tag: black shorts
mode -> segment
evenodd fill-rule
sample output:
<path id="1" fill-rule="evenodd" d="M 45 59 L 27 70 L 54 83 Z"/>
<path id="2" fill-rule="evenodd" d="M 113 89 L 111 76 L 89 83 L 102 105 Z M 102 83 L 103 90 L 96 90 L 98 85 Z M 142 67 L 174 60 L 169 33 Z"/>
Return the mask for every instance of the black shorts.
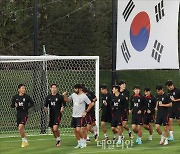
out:
<path id="1" fill-rule="evenodd" d="M 17 126 L 18 128 L 19 124 L 21 124 L 25 125 L 27 121 L 28 117 L 28 115 L 22 115 L 24 116 L 20 115 L 22 116 L 17 116 Z"/>
<path id="2" fill-rule="evenodd" d="M 94 111 L 87 113 L 86 117 L 87 123 L 87 124 L 91 124 L 96 121 L 95 115 L 95 111 Z"/>
<path id="3" fill-rule="evenodd" d="M 123 121 L 128 121 L 129 110 L 127 109 L 125 109 L 123 115 Z"/>
<path id="4" fill-rule="evenodd" d="M 154 113 L 149 113 L 151 114 L 146 113 L 145 115 L 144 113 L 144 124 L 148 125 L 150 123 L 154 123 L 154 117 L 155 117 Z"/>
<path id="5" fill-rule="evenodd" d="M 117 115 L 115 114 L 112 118 L 111 123 L 111 127 L 123 126 L 122 125 L 123 119 L 123 115 L 121 114 Z"/>
<path id="6" fill-rule="evenodd" d="M 144 121 L 143 116 L 142 114 L 132 114 L 132 119 L 131 123 L 134 124 L 139 125 L 143 125 L 144 122 L 142 121 Z"/>
<path id="7" fill-rule="evenodd" d="M 49 123 L 49 127 L 51 127 L 52 129 L 53 125 L 58 125 L 59 126 L 61 119 L 61 115 L 51 115 L 50 118 Z"/>
<path id="8" fill-rule="evenodd" d="M 74 128 L 79 127 L 86 127 L 87 126 L 87 122 L 85 117 L 72 117 L 71 126 L 72 127 Z"/>
<path id="9" fill-rule="evenodd" d="M 112 118 L 112 114 L 110 112 L 102 111 L 101 120 L 101 122 L 106 122 L 111 123 Z"/>
<path id="10" fill-rule="evenodd" d="M 163 126 L 167 126 L 168 125 L 169 117 L 168 115 L 158 115 L 157 113 L 155 125 L 156 124 L 162 125 L 163 123 Z"/>
<path id="11" fill-rule="evenodd" d="M 178 119 L 180 119 L 180 107 L 178 108 L 170 108 L 169 111 L 169 118 Z"/>

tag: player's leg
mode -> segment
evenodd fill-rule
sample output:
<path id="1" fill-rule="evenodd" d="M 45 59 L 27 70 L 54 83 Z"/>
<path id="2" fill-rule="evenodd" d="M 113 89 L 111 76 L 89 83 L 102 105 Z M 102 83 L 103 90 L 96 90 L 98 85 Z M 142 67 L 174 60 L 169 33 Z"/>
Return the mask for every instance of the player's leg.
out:
<path id="1" fill-rule="evenodd" d="M 118 140 L 116 144 L 121 144 L 123 139 L 123 135 L 122 137 L 123 133 L 123 131 L 122 122 L 123 119 L 122 115 L 118 117 L 117 118 L 116 120 L 117 124 L 118 138 Z"/>
<path id="2" fill-rule="evenodd" d="M 104 135 L 104 140 L 108 140 L 108 138 L 106 126 L 106 122 L 102 121 L 101 122 L 101 128 Z"/>
<path id="3" fill-rule="evenodd" d="M 81 140 L 81 147 L 82 145 L 81 149 L 82 148 L 86 147 L 86 142 L 88 130 L 87 132 L 87 122 L 85 117 L 81 117 L 83 118 L 79 118 L 79 122 L 78 123 L 80 122 L 81 130 L 80 129 L 79 133 Z"/>
<path id="4" fill-rule="evenodd" d="M 160 143 L 161 145 L 164 144 L 164 137 L 160 128 L 160 126 L 159 122 L 156 122 L 155 127 L 158 134 L 159 134 L 161 138 Z"/>
<path id="5" fill-rule="evenodd" d="M 22 143 L 21 147 L 25 147 L 29 145 L 29 144 L 26 137 L 25 130 L 25 125 L 27 121 L 28 116 L 27 118 L 27 116 L 22 116 L 17 118 L 17 123 L 19 132 L 22 139 Z"/>
<path id="6" fill-rule="evenodd" d="M 111 129 L 114 135 L 113 138 L 113 140 L 116 140 L 117 132 L 118 134 L 117 126 L 116 122 L 114 117 L 113 116 L 111 123 Z"/>
<path id="7" fill-rule="evenodd" d="M 153 130 L 153 123 L 149 123 L 149 140 L 151 141 L 152 140 Z"/>
<path id="8" fill-rule="evenodd" d="M 58 148 L 61 144 L 60 134 L 58 128 L 60 126 L 56 125 L 53 125 L 53 129 L 52 127 L 54 135 L 54 136 L 57 142 L 56 145 Z"/>
<path id="9" fill-rule="evenodd" d="M 173 118 L 169 118 L 169 135 L 170 135 L 168 139 L 169 141 L 173 141 L 174 140 L 173 131 Z"/>
<path id="10" fill-rule="evenodd" d="M 142 125 L 137 124 L 139 125 L 137 125 L 138 135 L 138 140 L 139 138 L 138 143 L 138 144 L 142 144 Z"/>
<path id="11" fill-rule="evenodd" d="M 168 116 L 164 116 L 163 121 L 164 130 L 165 134 L 164 132 L 165 140 L 163 145 L 167 145 L 168 143 L 169 129 L 168 123 L 169 119 L 169 117 Z"/>

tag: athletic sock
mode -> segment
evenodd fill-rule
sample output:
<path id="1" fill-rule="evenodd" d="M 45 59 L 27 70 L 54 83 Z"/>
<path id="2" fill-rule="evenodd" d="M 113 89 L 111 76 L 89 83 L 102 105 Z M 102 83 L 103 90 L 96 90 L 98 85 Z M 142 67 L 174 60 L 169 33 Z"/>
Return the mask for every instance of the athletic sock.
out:
<path id="1" fill-rule="evenodd" d="M 170 137 L 173 138 L 174 138 L 173 135 L 173 131 L 169 131 Z"/>
<path id="2" fill-rule="evenodd" d="M 95 126 L 97 125 L 93 126 L 94 133 L 96 136 L 97 132 L 97 126 Z"/>
<path id="3" fill-rule="evenodd" d="M 27 142 L 27 140 L 25 136 L 24 138 L 22 138 L 23 143 L 24 142 Z"/>
<path id="4" fill-rule="evenodd" d="M 56 140 L 59 141 L 60 141 L 60 137 L 57 137 Z"/>
<path id="5" fill-rule="evenodd" d="M 119 135 L 118 140 L 121 140 L 122 138 L 122 136 L 120 136 Z"/>
<path id="6" fill-rule="evenodd" d="M 107 138 L 108 138 L 108 136 L 105 132 L 104 137 Z"/>
<path id="7" fill-rule="evenodd" d="M 89 140 L 90 139 L 88 134 L 87 136 L 87 140 Z"/>

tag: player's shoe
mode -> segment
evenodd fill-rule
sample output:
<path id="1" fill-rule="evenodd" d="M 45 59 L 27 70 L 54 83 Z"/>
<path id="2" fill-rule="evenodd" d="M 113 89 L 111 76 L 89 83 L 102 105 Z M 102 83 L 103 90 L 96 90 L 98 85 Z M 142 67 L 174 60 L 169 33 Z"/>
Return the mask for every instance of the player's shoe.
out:
<path id="1" fill-rule="evenodd" d="M 149 139 L 147 140 L 152 141 L 152 136 L 149 136 Z"/>
<path id="2" fill-rule="evenodd" d="M 168 141 L 174 141 L 174 138 L 170 137 L 169 136 Z"/>
<path id="3" fill-rule="evenodd" d="M 96 143 L 98 140 L 98 134 L 95 134 L 94 136 Z"/>
<path id="4" fill-rule="evenodd" d="M 23 141 L 21 147 L 23 148 L 29 146 L 29 143 L 26 141 L 27 142 Z"/>
<path id="5" fill-rule="evenodd" d="M 165 139 L 163 146 L 164 145 L 168 145 L 168 139 Z"/>
<path id="6" fill-rule="evenodd" d="M 83 148 L 81 144 L 78 144 L 75 148 L 74 146 L 75 149 L 82 148 Z"/>
<path id="7" fill-rule="evenodd" d="M 163 145 L 164 143 L 164 137 L 162 137 L 159 144 Z"/>
<path id="8" fill-rule="evenodd" d="M 132 132 L 129 132 L 129 138 L 132 139 L 133 139 L 133 137 Z"/>
<path id="9" fill-rule="evenodd" d="M 139 139 L 137 136 L 136 141 L 137 144 L 139 140 Z"/>
<path id="10" fill-rule="evenodd" d="M 140 144 L 138 145 L 142 144 L 142 140 L 140 139 L 139 138 L 137 144 Z"/>
<path id="11" fill-rule="evenodd" d="M 108 141 L 109 139 L 110 138 L 106 137 L 102 140 L 104 141 Z"/>
<path id="12" fill-rule="evenodd" d="M 90 142 L 90 138 L 85 140 L 87 141 L 85 142 L 89 143 Z"/>
<path id="13" fill-rule="evenodd" d="M 61 141 L 59 141 L 61 140 L 57 141 L 56 146 L 59 147 L 61 146 Z"/>
<path id="14" fill-rule="evenodd" d="M 117 140 L 116 145 L 120 145 L 122 142 L 122 141 L 118 139 L 118 142 Z"/>

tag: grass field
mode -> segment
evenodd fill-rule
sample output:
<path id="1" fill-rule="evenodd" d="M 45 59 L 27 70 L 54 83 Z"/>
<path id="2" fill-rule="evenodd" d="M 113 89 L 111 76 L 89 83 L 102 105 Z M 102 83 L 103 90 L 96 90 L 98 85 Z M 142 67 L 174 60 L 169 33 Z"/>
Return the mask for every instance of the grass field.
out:
<path id="1" fill-rule="evenodd" d="M 116 147 L 116 144 L 113 149 L 111 149 L 113 144 L 108 145 L 110 146 L 105 146 L 105 148 L 102 148 L 101 143 L 102 138 L 103 140 L 103 135 L 101 132 L 98 144 L 98 147 L 95 141 L 94 140 L 92 136 L 91 139 L 91 143 L 89 143 L 87 147 L 83 149 L 74 149 L 74 146 L 77 144 L 74 136 L 67 136 L 61 135 L 62 143 L 61 147 L 55 147 L 56 142 L 52 135 L 40 136 L 29 136 L 28 138 L 30 146 L 25 148 L 20 147 L 21 143 L 21 139 L 18 137 L 4 138 L 0 138 L 0 153 L 3 154 L 19 154 L 23 153 L 30 154 L 60 154 L 58 153 L 67 154 L 83 154 L 90 153 L 94 154 L 99 153 L 114 153 L 112 154 L 119 153 L 133 153 L 153 154 L 151 153 L 160 154 L 179 154 L 180 152 L 180 129 L 176 122 L 174 125 L 174 134 L 175 140 L 168 143 L 170 144 L 166 146 L 159 145 L 159 142 L 160 138 L 157 134 L 155 130 L 154 129 L 153 141 L 148 141 L 148 132 L 143 129 L 143 143 L 142 145 L 138 145 L 134 143 L 132 147 L 127 148 L 125 144 L 124 145 L 124 149 L 121 148 L 123 147 Z M 112 134 L 109 127 L 108 131 L 110 138 L 112 138 Z M 127 132 L 124 132 L 126 139 L 128 140 Z M 135 142 L 135 137 L 134 136 L 134 140 Z"/>

